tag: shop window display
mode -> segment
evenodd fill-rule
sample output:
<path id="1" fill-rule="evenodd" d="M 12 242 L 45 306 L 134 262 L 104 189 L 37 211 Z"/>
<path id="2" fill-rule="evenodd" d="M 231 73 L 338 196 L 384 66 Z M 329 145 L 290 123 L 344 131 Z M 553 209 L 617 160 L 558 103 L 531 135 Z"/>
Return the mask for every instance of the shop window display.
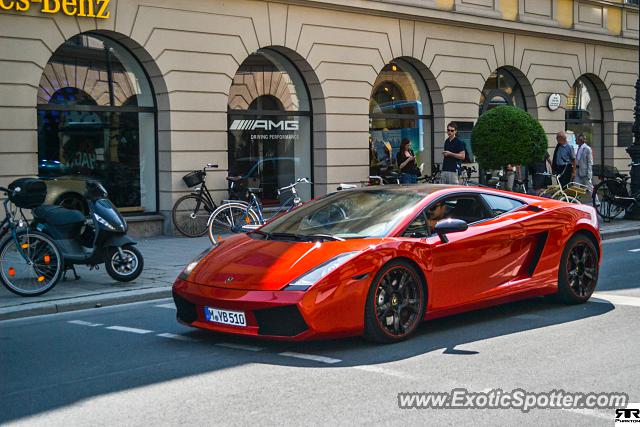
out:
<path id="1" fill-rule="evenodd" d="M 112 201 L 124 212 L 157 211 L 156 176 L 155 106 L 150 85 L 140 65 L 129 51 L 111 40 L 95 35 L 79 35 L 69 40 L 54 53 L 43 73 L 38 92 L 38 158 L 39 175 L 46 179 L 56 179 L 59 186 L 65 187 L 62 191 L 82 193 L 84 184 L 89 179 L 100 181 L 108 190 Z"/>

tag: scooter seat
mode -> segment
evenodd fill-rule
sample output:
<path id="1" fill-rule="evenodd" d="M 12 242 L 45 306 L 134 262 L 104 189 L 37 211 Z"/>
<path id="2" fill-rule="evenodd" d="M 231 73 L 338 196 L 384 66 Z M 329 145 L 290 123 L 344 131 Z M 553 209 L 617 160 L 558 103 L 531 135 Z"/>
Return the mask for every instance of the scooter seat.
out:
<path id="1" fill-rule="evenodd" d="M 67 209 L 56 205 L 42 205 L 32 210 L 35 217 L 42 220 L 46 223 L 52 225 L 67 225 L 81 223 L 85 222 L 85 218 L 83 214 L 76 210 Z"/>

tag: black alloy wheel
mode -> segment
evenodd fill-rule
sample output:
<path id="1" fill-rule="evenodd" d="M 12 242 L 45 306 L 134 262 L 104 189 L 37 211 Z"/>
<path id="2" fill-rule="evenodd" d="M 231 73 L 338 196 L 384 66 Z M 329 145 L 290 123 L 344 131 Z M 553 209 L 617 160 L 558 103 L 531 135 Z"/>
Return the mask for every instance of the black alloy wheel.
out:
<path id="1" fill-rule="evenodd" d="M 387 343 L 399 341 L 407 337 L 415 330 L 422 320 L 425 304 L 424 287 L 421 279 L 414 267 L 404 260 L 397 260 L 389 263 L 383 267 L 373 280 L 368 294 L 365 312 L 365 337 L 374 341 Z"/>
<path id="2" fill-rule="evenodd" d="M 576 304 L 586 302 L 590 297 L 594 291 L 597 283 L 599 266 L 599 261 L 598 252 L 592 241 L 586 236 L 580 234 L 572 237 L 567 244 L 565 248 L 561 259 L 558 282 L 558 297 L 564 302 L 568 304 Z"/>

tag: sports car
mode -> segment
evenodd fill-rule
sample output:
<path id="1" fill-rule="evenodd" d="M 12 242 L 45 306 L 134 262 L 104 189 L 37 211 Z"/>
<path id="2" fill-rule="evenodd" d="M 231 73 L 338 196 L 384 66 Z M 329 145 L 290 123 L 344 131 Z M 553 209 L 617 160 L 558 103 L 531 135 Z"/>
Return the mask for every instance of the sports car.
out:
<path id="1" fill-rule="evenodd" d="M 229 236 L 204 252 L 184 269 L 172 286 L 178 321 L 190 326 L 225 333 L 285 340 L 301 340 L 362 335 L 379 343 L 403 340 L 415 331 L 421 321 L 521 299 L 553 294 L 560 302 L 575 304 L 587 301 L 596 287 L 602 250 L 596 213 L 592 207 L 480 187 L 432 185 L 376 186 L 340 191 L 315 199 L 251 232 Z"/>

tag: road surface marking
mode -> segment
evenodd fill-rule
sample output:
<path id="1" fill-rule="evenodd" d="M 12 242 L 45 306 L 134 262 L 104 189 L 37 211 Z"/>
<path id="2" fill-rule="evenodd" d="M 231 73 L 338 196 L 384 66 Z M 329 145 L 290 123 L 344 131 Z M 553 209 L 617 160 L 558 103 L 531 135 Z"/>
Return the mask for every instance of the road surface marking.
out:
<path id="1" fill-rule="evenodd" d="M 264 348 L 253 346 L 240 344 L 230 343 L 216 343 L 215 345 L 222 347 L 228 348 L 235 349 L 250 351 L 256 352 L 264 350 L 262 349 Z"/>
<path id="2" fill-rule="evenodd" d="M 94 327 L 101 326 L 104 324 L 98 323 L 94 323 L 78 320 L 71 320 L 73 321 L 68 321 L 68 323 L 85 326 Z"/>
<path id="3" fill-rule="evenodd" d="M 332 364 L 338 363 L 343 360 L 322 356 L 314 355 L 292 352 L 284 352 L 278 354 L 286 357 L 292 357 L 302 359 L 315 361 L 323 363 Z"/>
<path id="4" fill-rule="evenodd" d="M 142 329 L 134 328 L 119 326 L 109 326 L 111 327 L 106 327 L 106 329 L 114 330 L 139 334 L 145 334 L 154 332 L 154 331 Z"/>
<path id="5" fill-rule="evenodd" d="M 636 249 L 629 250 L 629 252 L 640 252 L 640 248 Z"/>
<path id="6" fill-rule="evenodd" d="M 364 365 L 360 366 L 354 366 L 353 368 L 358 370 L 380 374 L 406 379 L 416 379 L 415 375 L 412 375 L 399 371 L 383 367 L 370 365 Z"/>
<path id="7" fill-rule="evenodd" d="M 615 305 L 632 306 L 640 307 L 640 297 L 634 297 L 619 295 L 609 294 L 596 292 L 591 295 L 597 299 L 592 302 L 603 303 L 610 303 Z"/>
<path id="8" fill-rule="evenodd" d="M 162 334 L 157 334 L 157 336 L 182 341 L 186 341 L 193 342 L 198 340 L 195 340 L 195 339 L 181 335 L 170 333 L 160 333 Z"/>
<path id="9" fill-rule="evenodd" d="M 562 409 L 566 411 L 579 414 L 587 416 L 594 417 L 611 421 L 615 419 L 615 413 L 610 414 L 606 414 L 598 411 L 594 409 L 581 409 L 574 408 L 570 409 Z M 616 411 L 610 410 L 614 413 Z"/>
<path id="10" fill-rule="evenodd" d="M 543 318 L 544 317 L 540 315 L 530 314 L 524 314 L 520 315 L 514 316 L 514 318 L 525 320 L 539 320 Z"/>
<path id="11" fill-rule="evenodd" d="M 171 309 L 176 309 L 175 304 L 173 303 L 167 303 L 165 304 L 155 305 L 155 307 Z"/>

